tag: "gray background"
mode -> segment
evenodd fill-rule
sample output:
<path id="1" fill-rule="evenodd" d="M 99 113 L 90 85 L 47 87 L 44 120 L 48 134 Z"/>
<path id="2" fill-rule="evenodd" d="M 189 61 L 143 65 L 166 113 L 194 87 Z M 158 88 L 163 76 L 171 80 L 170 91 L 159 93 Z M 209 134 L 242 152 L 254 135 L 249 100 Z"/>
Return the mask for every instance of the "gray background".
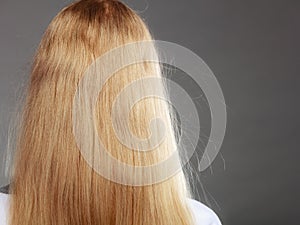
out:
<path id="1" fill-rule="evenodd" d="M 180 44 L 194 51 L 208 64 L 215 74 L 222 88 L 226 100 L 228 116 L 228 127 L 221 151 L 209 170 L 200 174 L 202 188 L 198 181 L 198 198 L 212 207 L 225 225 L 299 224 L 299 177 L 299 150 L 298 141 L 300 137 L 299 126 L 299 101 L 300 87 L 299 64 L 299 42 L 300 0 L 250 0 L 246 1 L 234 0 L 199 0 L 189 1 L 167 0 L 127 0 L 128 5 L 139 12 L 149 26 L 155 38 Z M 24 1 L 0 0 L 0 105 L 1 153 L 5 150 L 9 118 L 16 103 L 16 97 L 23 82 L 27 79 L 31 58 L 43 32 L 53 17 L 60 9 L 72 1 L 58 0 L 30 0 Z M 181 82 L 188 82 L 184 78 Z"/>

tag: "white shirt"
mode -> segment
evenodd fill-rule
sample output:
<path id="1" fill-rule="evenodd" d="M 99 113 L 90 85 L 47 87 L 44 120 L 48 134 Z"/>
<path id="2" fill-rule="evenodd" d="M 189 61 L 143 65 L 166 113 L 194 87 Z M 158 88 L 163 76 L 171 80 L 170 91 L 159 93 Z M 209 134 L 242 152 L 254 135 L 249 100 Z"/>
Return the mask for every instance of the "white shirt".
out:
<path id="1" fill-rule="evenodd" d="M 221 225 L 221 223 L 217 215 L 209 208 L 200 202 L 193 199 L 188 199 L 188 203 L 196 221 L 195 225 Z M 8 205 L 9 195 L 7 194 L 0 193 L 0 225 L 8 225 L 7 222 Z"/>

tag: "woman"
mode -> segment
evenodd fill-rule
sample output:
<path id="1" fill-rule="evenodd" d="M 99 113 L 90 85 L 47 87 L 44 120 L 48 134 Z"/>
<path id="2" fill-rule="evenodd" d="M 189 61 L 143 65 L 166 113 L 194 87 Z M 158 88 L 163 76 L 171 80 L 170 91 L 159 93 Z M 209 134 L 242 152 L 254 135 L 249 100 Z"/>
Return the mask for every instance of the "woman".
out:
<path id="1" fill-rule="evenodd" d="M 131 108 L 126 104 L 118 104 L 116 117 L 112 119 L 114 103 L 120 92 L 132 82 L 139 81 L 139 86 L 124 97 L 122 102 L 130 103 L 132 96 L 137 94 L 142 96 L 147 88 L 154 89 L 161 93 L 165 93 L 163 82 L 152 85 L 145 78 L 150 77 L 161 78 L 160 66 L 152 62 L 135 63 L 117 71 L 107 80 L 97 99 L 94 125 L 99 135 L 94 136 L 87 133 L 90 118 L 86 112 L 91 107 L 87 103 L 89 96 L 79 100 L 87 107 L 80 108 L 74 113 L 74 107 L 76 96 L 82 97 L 89 89 L 83 90 L 79 88 L 88 68 L 101 56 L 113 49 L 130 43 L 153 40 L 143 21 L 135 12 L 119 1 L 81 0 L 63 9 L 51 22 L 44 35 L 34 59 L 24 108 L 22 114 L 13 165 L 12 181 L 9 190 L 9 194 L 0 194 L 0 225 L 65 225 L 69 224 L 100 225 L 118 224 L 131 225 L 163 225 L 168 224 L 179 225 L 219 225 L 220 221 L 214 212 L 199 202 L 190 198 L 189 189 L 182 170 L 167 179 L 158 182 L 133 184 L 136 180 L 143 181 L 148 178 L 132 169 L 132 174 L 121 174 L 115 166 L 107 170 L 104 177 L 95 167 L 104 165 L 111 166 L 103 157 L 98 157 L 94 143 L 100 138 L 106 150 L 111 156 L 136 168 L 150 165 L 167 159 L 174 152 L 179 155 L 176 149 L 176 131 L 173 127 L 173 114 L 167 103 L 156 98 L 144 99 Z M 153 125 L 149 133 L 149 121 L 154 117 L 159 117 L 164 122 L 166 134 L 164 141 L 157 145 L 150 151 L 141 151 L 139 145 L 124 145 L 117 136 L 115 128 L 124 135 L 125 142 L 131 137 L 126 132 L 123 114 L 129 111 L 130 131 L 137 137 L 147 138 L 151 134 L 158 137 L 162 127 Z M 112 59 L 121 64 L 124 60 L 136 58 L 140 53 L 146 54 L 149 49 L 133 48 L 131 50 L 114 56 Z M 97 79 L 103 79 L 104 71 L 111 67 L 113 61 L 102 63 L 99 69 Z M 159 176 L 154 171 L 151 175 L 151 180 Z M 153 143 L 146 142 L 149 148 Z M 80 148 L 87 147 L 87 151 Z"/>

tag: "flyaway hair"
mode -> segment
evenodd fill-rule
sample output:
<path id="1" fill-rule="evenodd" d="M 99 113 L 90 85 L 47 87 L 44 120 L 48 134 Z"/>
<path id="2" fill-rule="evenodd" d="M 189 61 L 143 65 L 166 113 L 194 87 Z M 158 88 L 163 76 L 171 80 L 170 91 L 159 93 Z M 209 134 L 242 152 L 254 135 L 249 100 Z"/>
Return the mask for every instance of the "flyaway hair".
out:
<path id="1" fill-rule="evenodd" d="M 150 82 L 149 77 L 160 78 L 162 75 L 158 64 L 150 61 L 129 65 L 115 72 L 105 83 L 96 99 L 95 109 L 90 105 L 89 92 L 94 92 L 97 85 L 80 86 L 88 68 L 95 69 L 87 82 L 103 80 L 103 75 L 113 66 L 126 60 L 133 61 L 141 54 L 156 54 L 154 46 L 147 49 L 137 47 L 114 56 L 98 67 L 94 62 L 111 50 L 130 43 L 152 40 L 151 34 L 142 19 L 130 8 L 118 1 L 81 0 L 66 7 L 53 19 L 46 31 L 37 50 L 33 63 L 20 123 L 20 128 L 16 144 L 13 166 L 9 218 L 9 225 L 184 225 L 193 225 L 193 219 L 187 204 L 189 189 L 182 169 L 167 179 L 152 183 L 163 171 L 153 171 L 153 173 L 137 173 L 138 167 L 151 165 L 165 160 L 172 154 L 179 155 L 176 144 L 176 134 L 173 122 L 173 114 L 169 104 L 162 99 L 153 97 L 144 98 L 134 103 L 135 95 L 143 96 L 154 90 L 167 99 L 164 82 Z M 108 162 L 97 152 L 96 143 L 99 138 L 108 154 L 119 161 L 134 166 L 132 170 L 122 172 Z M 150 151 L 139 151 L 140 145 L 130 141 L 133 136 L 144 141 L 142 147 L 155 148 Z M 115 100 L 123 89 L 135 82 L 136 86 L 132 86 L 122 97 L 118 104 L 114 105 Z M 157 145 L 151 143 L 158 140 L 163 130 L 165 134 L 163 141 Z M 150 122 L 154 118 L 159 118 L 164 125 L 164 130 L 158 123 Z M 106 177 L 96 171 L 102 167 L 106 168 Z M 148 179 L 145 184 L 134 185 L 134 181 L 142 181 Z M 116 133 L 119 133 L 127 144 L 122 143 Z M 74 106 L 79 106 L 78 111 L 74 111 Z M 92 128 L 96 129 L 97 133 L 91 133 Z"/>

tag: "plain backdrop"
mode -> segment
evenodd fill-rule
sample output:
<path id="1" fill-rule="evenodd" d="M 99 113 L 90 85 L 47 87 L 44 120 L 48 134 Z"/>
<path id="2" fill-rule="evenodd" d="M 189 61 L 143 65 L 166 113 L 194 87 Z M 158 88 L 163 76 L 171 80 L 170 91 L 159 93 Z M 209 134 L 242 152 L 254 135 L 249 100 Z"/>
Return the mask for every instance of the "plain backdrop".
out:
<path id="1" fill-rule="evenodd" d="M 296 0 L 192 0 L 188 1 L 170 0 L 128 0 L 124 1 L 142 16 L 156 39 L 174 42 L 191 49 L 205 61 L 215 74 L 222 88 L 226 103 L 228 117 L 226 135 L 220 152 L 210 169 L 198 174 L 202 183 L 196 180 L 197 193 L 196 197 L 211 207 L 217 213 L 224 224 L 233 225 L 266 225 L 299 224 L 300 216 L 299 177 L 299 142 L 300 136 L 299 104 L 300 86 L 299 66 L 300 14 L 300 1 Z M 24 1 L 0 0 L 0 119 L 1 139 L 0 154 L 7 146 L 7 131 L 10 117 L 17 103 L 16 98 L 22 85 L 28 78 L 31 59 L 44 31 L 51 20 L 61 8 L 72 2 L 65 0 L 30 0 Z M 184 79 L 177 79 L 184 87 L 194 86 L 193 82 L 182 75 Z M 203 114 L 208 113 L 204 105 Z M 192 163 L 197 161 L 194 156 Z"/>

